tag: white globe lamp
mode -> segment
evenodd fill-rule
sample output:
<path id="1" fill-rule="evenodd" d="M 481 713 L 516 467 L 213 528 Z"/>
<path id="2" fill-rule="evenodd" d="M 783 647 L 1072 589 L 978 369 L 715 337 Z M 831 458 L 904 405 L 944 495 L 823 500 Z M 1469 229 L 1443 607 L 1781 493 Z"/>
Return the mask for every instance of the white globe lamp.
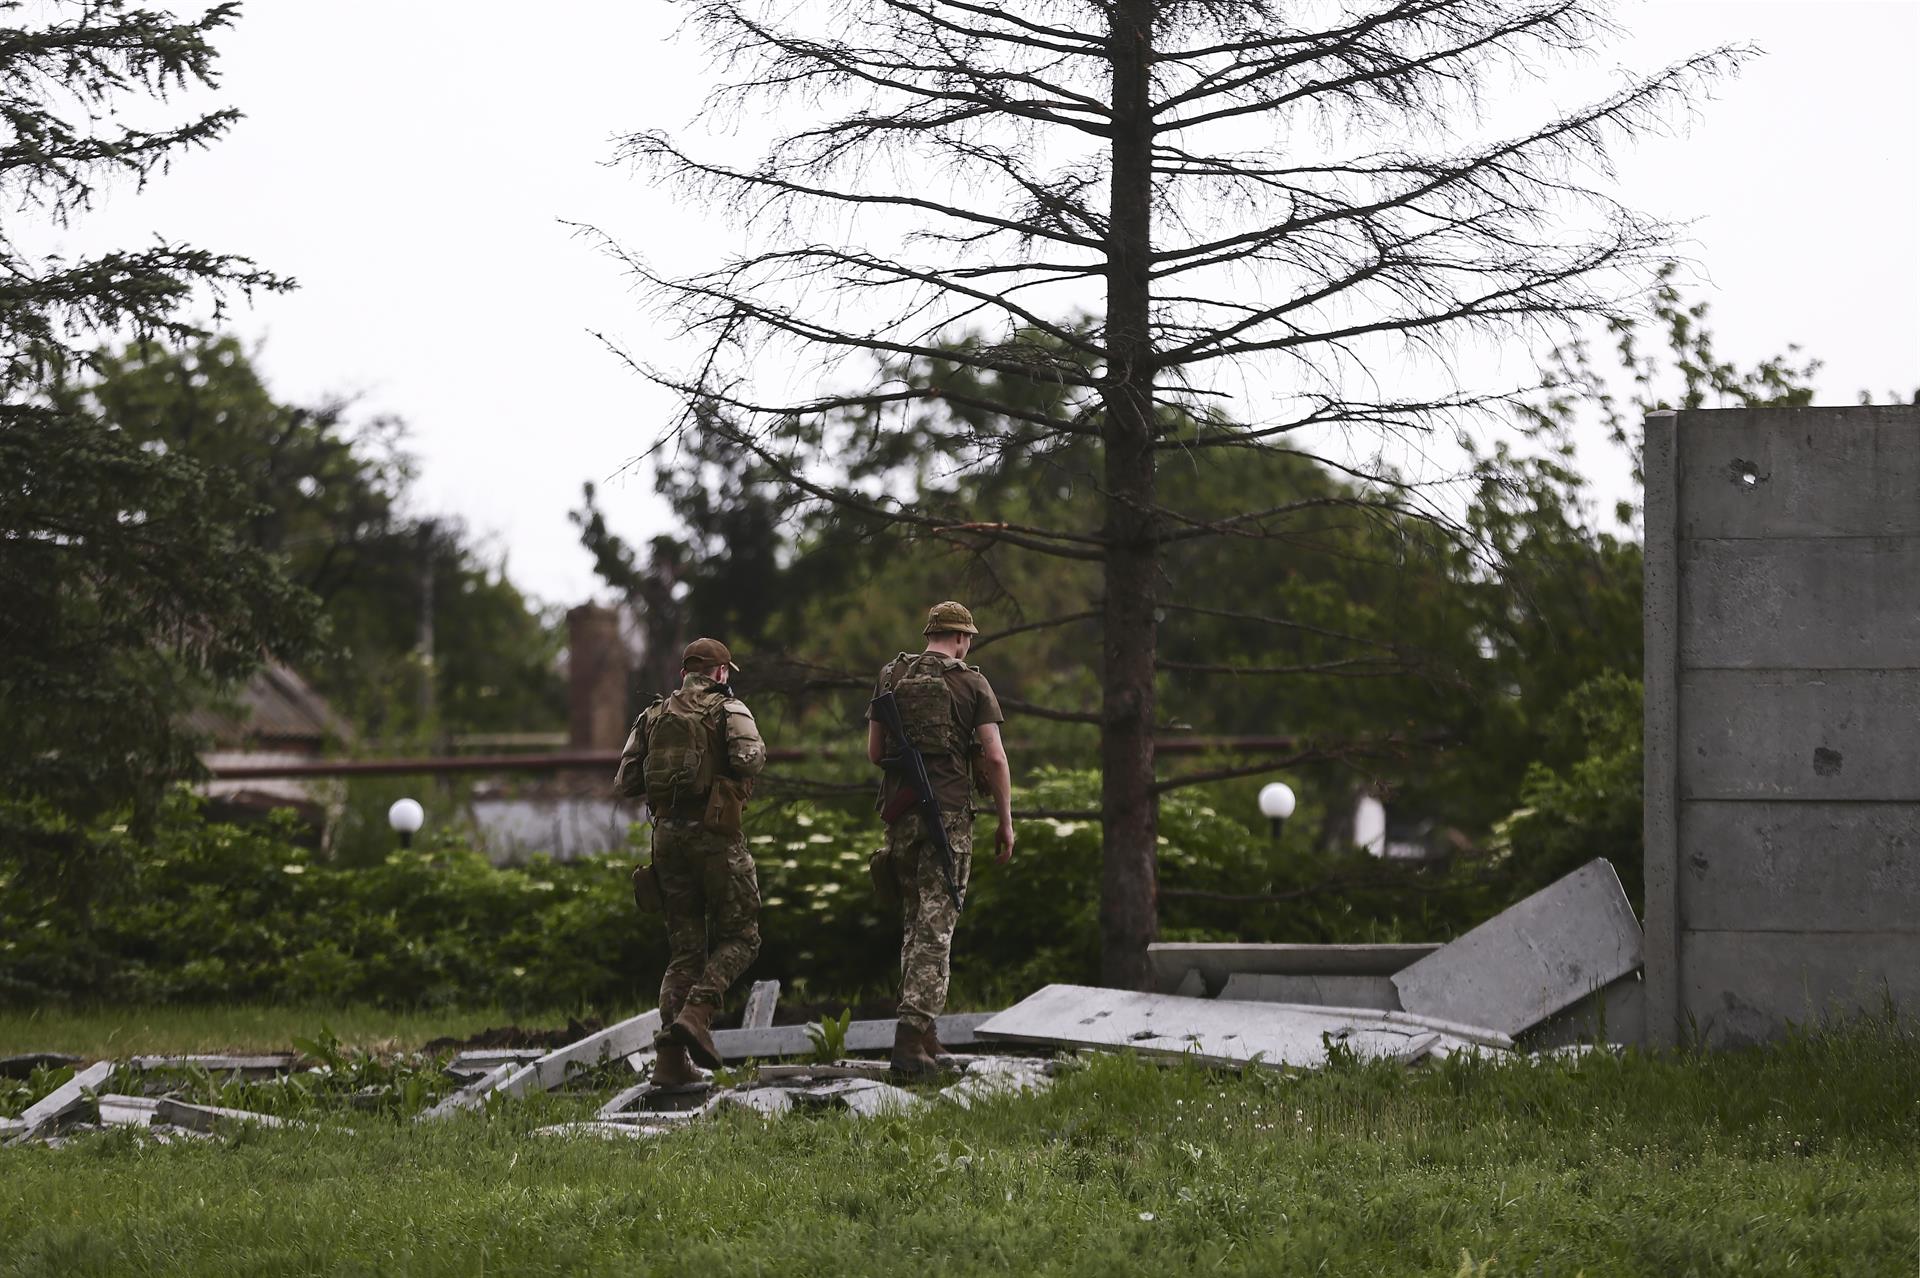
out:
<path id="1" fill-rule="evenodd" d="M 388 812 L 389 825 L 398 835 L 401 847 L 409 847 L 414 834 L 420 830 L 424 822 L 424 811 L 422 805 L 412 798 L 402 798 L 392 804 Z"/>
<path id="2" fill-rule="evenodd" d="M 1280 838 L 1284 823 L 1296 811 L 1296 796 L 1292 789 L 1284 783 L 1274 782 L 1263 786 L 1258 795 L 1258 805 L 1261 812 L 1269 821 L 1271 835 L 1276 840 Z"/>

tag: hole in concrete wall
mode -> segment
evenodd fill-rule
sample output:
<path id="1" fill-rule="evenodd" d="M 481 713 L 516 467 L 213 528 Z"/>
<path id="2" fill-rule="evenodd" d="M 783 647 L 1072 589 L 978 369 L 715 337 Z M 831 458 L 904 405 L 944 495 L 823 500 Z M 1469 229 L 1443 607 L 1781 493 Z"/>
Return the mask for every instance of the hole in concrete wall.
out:
<path id="1" fill-rule="evenodd" d="M 1839 774 L 1842 768 L 1843 757 L 1840 752 L 1823 747 L 1815 748 L 1813 759 L 1813 768 L 1817 775 L 1827 777 Z"/>
<path id="2" fill-rule="evenodd" d="M 1746 489 L 1756 488 L 1765 478 L 1760 474 L 1757 464 L 1745 459 L 1735 458 L 1730 463 L 1728 468 L 1730 477 L 1735 484 Z"/>

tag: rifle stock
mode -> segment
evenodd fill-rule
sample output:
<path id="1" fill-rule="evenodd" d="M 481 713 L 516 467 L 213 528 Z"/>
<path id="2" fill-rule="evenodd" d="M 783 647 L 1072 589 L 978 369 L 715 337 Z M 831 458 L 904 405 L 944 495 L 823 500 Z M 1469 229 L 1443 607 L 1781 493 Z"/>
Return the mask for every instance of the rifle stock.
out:
<path id="1" fill-rule="evenodd" d="M 897 753 L 882 759 L 881 767 L 904 781 L 906 787 L 881 813 L 888 824 L 904 815 L 909 807 L 917 809 L 925 836 L 938 855 L 942 877 L 957 911 L 962 907 L 962 899 L 956 884 L 952 849 L 946 833 L 938 800 L 926 771 L 924 758 L 907 733 L 893 693 L 890 689 L 877 695 L 869 704 L 874 718 L 893 740 Z"/>

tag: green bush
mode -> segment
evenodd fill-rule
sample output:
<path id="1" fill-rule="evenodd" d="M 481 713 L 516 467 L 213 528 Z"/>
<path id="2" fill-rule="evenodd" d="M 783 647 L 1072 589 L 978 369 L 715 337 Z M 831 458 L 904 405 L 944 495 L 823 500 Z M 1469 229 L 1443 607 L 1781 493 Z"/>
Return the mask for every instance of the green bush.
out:
<path id="1" fill-rule="evenodd" d="M 511 1008 L 624 1008 L 651 1002 L 666 958 L 663 928 L 634 911 L 628 857 L 497 867 L 448 830 L 363 865 L 330 861 L 299 845 L 290 823 L 230 826 L 206 821 L 191 796 L 178 793 L 144 841 L 119 827 L 89 832 L 112 879 L 69 902 L 48 895 L 0 850 L 0 999 L 17 1004 L 69 999 L 160 1002 L 263 1001 L 408 1007 L 502 1005 Z M 1483 880 L 1462 872 L 1385 866 L 1359 853 L 1333 858 L 1299 843 L 1283 848 L 1215 810 L 1201 791 L 1176 791 L 1162 802 L 1160 851 L 1163 881 L 1217 896 L 1162 899 L 1163 932 L 1171 938 L 1322 941 L 1449 937 L 1493 907 Z M 873 813 L 807 802 L 752 809 L 746 831 L 761 881 L 763 949 L 750 975 L 777 978 L 802 997 L 890 995 L 897 975 L 898 921 L 876 904 L 866 865 L 882 834 Z M 959 998 L 998 1003 L 1050 981 L 1092 981 L 1098 974 L 1099 823 L 1058 818 L 1022 821 L 1015 861 L 1004 867 L 992 863 L 992 818 L 981 819 L 972 887 L 956 944 L 954 985 Z M 1071 812 L 1095 806 L 1099 779 L 1089 772 L 1042 772 L 1016 798 L 1020 808 Z"/>

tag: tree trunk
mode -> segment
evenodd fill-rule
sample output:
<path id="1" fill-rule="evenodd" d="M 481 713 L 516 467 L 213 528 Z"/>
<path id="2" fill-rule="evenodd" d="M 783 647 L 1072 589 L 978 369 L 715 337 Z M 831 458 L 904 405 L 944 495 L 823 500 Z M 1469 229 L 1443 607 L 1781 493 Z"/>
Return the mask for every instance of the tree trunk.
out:
<path id="1" fill-rule="evenodd" d="M 1103 438 L 1107 550 L 1104 565 L 1102 739 L 1103 858 L 1101 892 L 1102 981 L 1113 988 L 1147 988 L 1146 948 L 1157 930 L 1157 805 L 1153 789 L 1157 567 L 1153 438 L 1153 350 L 1149 324 L 1152 170 L 1149 98 L 1153 0 L 1126 0 L 1114 9 L 1112 22 L 1113 120 Z"/>

